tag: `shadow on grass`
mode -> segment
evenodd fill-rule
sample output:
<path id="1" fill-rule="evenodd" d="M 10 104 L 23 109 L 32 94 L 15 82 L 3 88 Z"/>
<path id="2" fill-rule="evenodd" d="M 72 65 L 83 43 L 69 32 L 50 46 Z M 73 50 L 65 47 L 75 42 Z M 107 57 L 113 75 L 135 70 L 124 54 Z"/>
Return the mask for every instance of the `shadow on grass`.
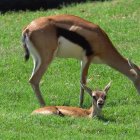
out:
<path id="1" fill-rule="evenodd" d="M 106 123 L 112 122 L 116 122 L 116 119 L 111 118 L 107 118 L 103 116 L 101 116 L 97 118 L 99 119 L 97 120 L 100 120 Z"/>
<path id="2" fill-rule="evenodd" d="M 9 0 L 1 0 L 0 3 L 0 12 L 3 14 L 9 11 L 14 11 L 14 12 L 22 10 L 24 11 L 25 10 L 35 11 L 41 9 L 45 10 L 57 8 L 57 9 L 61 9 L 63 6 L 67 6 L 73 4 L 75 4 L 84 3 L 88 1 L 92 2 L 96 2 L 98 1 L 102 2 L 107 1 L 112 1 L 110 0 L 38 0 L 40 1 L 36 0 L 11 0 L 13 1 Z"/>

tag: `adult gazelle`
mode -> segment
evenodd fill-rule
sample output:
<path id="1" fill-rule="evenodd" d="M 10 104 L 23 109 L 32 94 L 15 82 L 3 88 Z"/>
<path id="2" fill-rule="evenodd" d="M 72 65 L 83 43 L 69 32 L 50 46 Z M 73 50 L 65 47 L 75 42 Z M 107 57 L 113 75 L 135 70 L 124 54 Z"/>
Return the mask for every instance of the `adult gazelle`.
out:
<path id="1" fill-rule="evenodd" d="M 27 61 L 31 52 L 34 62 L 34 66 L 32 74 L 30 80 L 29 80 L 41 106 L 45 106 L 45 102 L 41 94 L 39 86 L 40 81 L 47 68 L 54 58 L 54 57 L 73 58 L 79 59 L 81 62 L 81 83 L 86 84 L 86 80 L 90 64 L 95 63 L 100 63 L 105 64 L 115 69 L 123 74 L 129 78 L 134 84 L 138 92 L 140 93 L 140 69 L 133 63 L 124 58 L 115 48 L 107 35 L 99 26 L 85 20 L 79 17 L 70 15 L 55 15 L 57 16 L 42 17 L 32 21 L 22 32 L 22 37 L 23 45 L 25 49 L 25 57 Z M 80 89 L 80 107 L 83 102 L 84 90 L 81 86 Z"/>

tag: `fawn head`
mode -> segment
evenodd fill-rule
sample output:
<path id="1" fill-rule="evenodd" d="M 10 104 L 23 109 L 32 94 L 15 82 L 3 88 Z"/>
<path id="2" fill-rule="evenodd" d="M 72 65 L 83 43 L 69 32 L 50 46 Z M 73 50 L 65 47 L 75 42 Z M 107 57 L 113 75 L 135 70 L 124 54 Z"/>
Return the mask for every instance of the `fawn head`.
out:
<path id="1" fill-rule="evenodd" d="M 93 99 L 93 103 L 96 107 L 100 109 L 104 106 L 107 94 L 110 88 L 111 84 L 111 82 L 109 82 L 104 88 L 103 90 L 92 90 L 88 87 L 85 85 L 81 83 L 81 85 L 86 92 L 89 93 L 89 94 L 92 98 Z"/>

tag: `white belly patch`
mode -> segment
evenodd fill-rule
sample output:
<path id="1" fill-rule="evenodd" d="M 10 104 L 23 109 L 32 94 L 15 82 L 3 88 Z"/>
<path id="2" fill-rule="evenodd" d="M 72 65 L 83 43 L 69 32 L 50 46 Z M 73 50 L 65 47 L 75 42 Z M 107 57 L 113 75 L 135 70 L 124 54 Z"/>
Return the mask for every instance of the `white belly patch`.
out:
<path id="1" fill-rule="evenodd" d="M 72 42 L 61 36 L 61 37 L 58 38 L 58 48 L 56 54 L 57 57 L 68 58 L 74 58 L 79 59 L 81 60 L 85 54 L 85 52 L 82 47 L 79 46 L 79 45 Z"/>

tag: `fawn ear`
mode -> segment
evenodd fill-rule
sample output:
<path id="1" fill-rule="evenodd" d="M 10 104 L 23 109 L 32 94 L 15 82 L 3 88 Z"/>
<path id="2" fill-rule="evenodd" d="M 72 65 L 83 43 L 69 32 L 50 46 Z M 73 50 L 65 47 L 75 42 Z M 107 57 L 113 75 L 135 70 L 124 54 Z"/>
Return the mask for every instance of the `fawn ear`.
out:
<path id="1" fill-rule="evenodd" d="M 113 81 L 111 81 L 105 86 L 104 90 L 106 94 L 107 93 L 111 86 L 111 82 Z"/>
<path id="2" fill-rule="evenodd" d="M 81 87 L 88 93 L 89 93 L 90 96 L 92 96 L 92 90 L 84 84 L 82 83 L 81 82 Z"/>

